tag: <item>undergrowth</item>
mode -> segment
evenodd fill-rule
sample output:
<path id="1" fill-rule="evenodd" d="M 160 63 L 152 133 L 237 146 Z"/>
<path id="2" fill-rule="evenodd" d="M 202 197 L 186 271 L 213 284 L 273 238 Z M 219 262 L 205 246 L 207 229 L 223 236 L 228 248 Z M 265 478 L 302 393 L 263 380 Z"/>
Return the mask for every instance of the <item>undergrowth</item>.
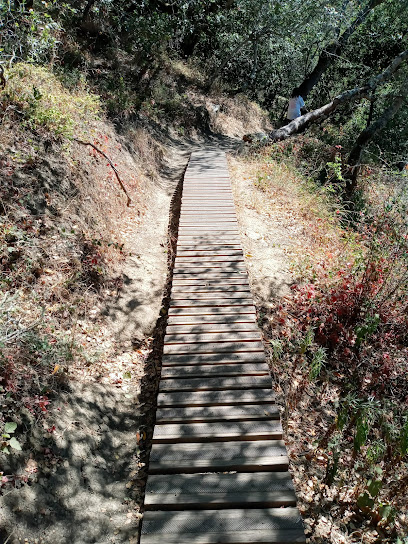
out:
<path id="1" fill-rule="evenodd" d="M 405 186 L 394 177 L 393 183 L 386 183 L 384 173 L 372 170 L 360 182 L 360 199 L 363 204 L 358 209 L 343 201 L 338 178 L 334 190 L 329 178 L 324 185 L 313 180 L 324 164 L 330 169 L 330 150 L 323 146 L 313 153 L 307 169 L 303 163 L 310 150 L 308 138 L 297 142 L 280 144 L 262 151 L 254 160 L 257 166 L 253 181 L 269 202 L 275 202 L 285 192 L 293 196 L 292 211 L 303 221 L 304 237 L 302 251 L 293 251 L 292 271 L 297 280 L 290 296 L 273 308 L 263 322 L 270 341 L 273 371 L 285 398 L 285 425 L 289 435 L 296 424 L 300 434 L 293 444 L 294 458 L 310 478 L 312 497 L 302 507 L 304 515 L 315 521 L 309 527 L 312 535 L 323 511 L 342 520 L 349 535 L 359 527 L 375 531 L 377 542 L 401 542 L 408 530 L 407 508 L 408 472 L 408 234 L 407 214 L 408 196 Z M 305 464 L 296 455 L 300 446 L 296 442 L 307 443 Z M 286 170 L 286 187 L 281 173 Z"/>

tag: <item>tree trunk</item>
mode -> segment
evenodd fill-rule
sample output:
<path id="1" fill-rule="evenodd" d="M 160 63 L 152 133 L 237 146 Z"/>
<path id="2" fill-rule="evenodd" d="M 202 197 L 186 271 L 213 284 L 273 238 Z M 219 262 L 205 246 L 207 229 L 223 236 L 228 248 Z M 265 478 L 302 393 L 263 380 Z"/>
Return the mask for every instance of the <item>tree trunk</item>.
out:
<path id="1" fill-rule="evenodd" d="M 402 90 L 402 94 L 396 97 L 390 107 L 386 109 L 382 116 L 360 133 L 348 157 L 346 171 L 343 175 L 346 180 L 346 191 L 350 194 L 354 191 L 357 183 L 357 179 L 361 164 L 361 156 L 366 146 L 376 134 L 382 130 L 394 116 L 402 106 L 404 104 L 406 95 L 408 91 L 408 84 L 406 84 Z"/>
<path id="2" fill-rule="evenodd" d="M 370 0 L 367 6 L 361 11 L 353 22 L 341 36 L 326 47 L 322 52 L 315 67 L 310 74 L 309 73 L 299 87 L 299 93 L 304 99 L 316 84 L 317 84 L 324 73 L 333 62 L 334 59 L 339 55 L 351 36 L 355 31 L 365 20 L 370 12 L 378 5 L 384 2 L 386 0 Z"/>
<path id="3" fill-rule="evenodd" d="M 88 1 L 84 9 L 81 20 L 83 24 L 86 20 L 87 22 L 88 17 L 93 6 L 96 2 L 96 0 L 88 0 Z"/>

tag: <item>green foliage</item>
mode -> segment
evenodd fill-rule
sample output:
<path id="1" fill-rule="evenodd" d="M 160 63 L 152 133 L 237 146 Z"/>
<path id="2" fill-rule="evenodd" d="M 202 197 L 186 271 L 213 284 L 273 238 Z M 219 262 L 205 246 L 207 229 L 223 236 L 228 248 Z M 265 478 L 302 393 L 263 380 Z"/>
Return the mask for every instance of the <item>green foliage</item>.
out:
<path id="1" fill-rule="evenodd" d="M 328 178 L 336 182 L 340 181 L 344 181 L 344 178 L 342 172 L 342 162 L 341 157 L 338 153 L 335 157 L 335 158 L 334 162 L 327 162 L 326 167 L 326 168 L 328 172 Z"/>
<path id="2" fill-rule="evenodd" d="M 311 328 L 309 328 L 306 333 L 301 339 L 299 346 L 299 353 L 303 355 L 305 354 L 308 349 L 312 346 L 314 339 L 314 330 Z"/>
<path id="3" fill-rule="evenodd" d="M 0 451 L 6 454 L 10 454 L 10 448 L 17 451 L 21 451 L 21 446 L 17 439 L 13 436 L 10 436 L 16 431 L 17 427 L 17 423 L 13 422 L 5 422 L 3 429 Z"/>
<path id="4" fill-rule="evenodd" d="M 320 346 L 313 355 L 313 356 L 310 368 L 309 377 L 312 381 L 318 378 L 321 372 L 321 370 L 325 363 L 327 358 L 326 350 Z"/>
<path id="5" fill-rule="evenodd" d="M 403 456 L 407 455 L 408 451 L 408 417 L 407 415 L 405 422 L 402 427 L 401 430 L 399 439 L 401 455 Z"/>
<path id="6" fill-rule="evenodd" d="M 8 70 L 8 80 L 6 88 L 0 94 L 0 103 L 3 108 L 13 107 L 21 112 L 26 126 L 34 130 L 43 129 L 55 136 L 71 138 L 73 135 L 78 136 L 87 131 L 87 125 L 98 117 L 100 110 L 99 98 L 85 90 L 78 90 L 74 93 L 68 92 L 51 72 L 44 67 L 35 66 L 25 63 L 18 63 Z"/>
<path id="7" fill-rule="evenodd" d="M 379 325 L 380 321 L 380 314 L 375 314 L 373 315 L 369 315 L 362 324 L 358 326 L 355 330 L 355 334 L 356 338 L 355 343 L 358 348 L 368 337 L 375 333 Z"/>
<path id="8" fill-rule="evenodd" d="M 281 341 L 276 339 L 275 340 L 271 340 L 270 344 L 271 344 L 273 356 L 274 360 L 278 361 L 281 357 L 283 352 L 283 346 Z"/>
<path id="9" fill-rule="evenodd" d="M 24 2 L 14 2 L 2 0 L 0 4 L 0 59 L 11 65 L 14 61 L 21 62 L 41 63 L 49 61 L 55 58 L 62 29 L 61 25 L 48 12 L 47 6 L 51 7 L 60 3 L 55 1 L 36 3 L 35 8 L 27 10 Z"/>

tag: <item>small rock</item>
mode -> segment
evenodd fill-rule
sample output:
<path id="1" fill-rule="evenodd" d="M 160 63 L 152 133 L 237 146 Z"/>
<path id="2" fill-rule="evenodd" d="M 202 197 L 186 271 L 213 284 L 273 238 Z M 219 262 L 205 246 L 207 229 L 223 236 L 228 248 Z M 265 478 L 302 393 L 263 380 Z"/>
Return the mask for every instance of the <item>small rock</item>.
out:
<path id="1" fill-rule="evenodd" d="M 257 240 L 261 238 L 261 235 L 258 233 L 254 231 L 248 230 L 246 233 L 246 235 L 250 238 L 254 240 Z"/>

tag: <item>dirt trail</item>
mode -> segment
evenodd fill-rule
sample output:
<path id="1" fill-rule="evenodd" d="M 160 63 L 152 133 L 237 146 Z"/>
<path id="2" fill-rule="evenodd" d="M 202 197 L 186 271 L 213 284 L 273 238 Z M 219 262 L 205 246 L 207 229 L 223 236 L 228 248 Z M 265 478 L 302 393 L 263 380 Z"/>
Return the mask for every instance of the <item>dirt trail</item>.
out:
<path id="1" fill-rule="evenodd" d="M 258 307 L 269 306 L 281 297 L 288 294 L 292 280 L 289 268 L 289 260 L 285 251 L 293 245 L 291 228 L 279 217 L 268 209 L 265 195 L 254 186 L 253 180 L 244 176 L 237 161 L 232 156 L 229 162 L 232 185 L 242 243 L 251 285 L 251 291 Z"/>

